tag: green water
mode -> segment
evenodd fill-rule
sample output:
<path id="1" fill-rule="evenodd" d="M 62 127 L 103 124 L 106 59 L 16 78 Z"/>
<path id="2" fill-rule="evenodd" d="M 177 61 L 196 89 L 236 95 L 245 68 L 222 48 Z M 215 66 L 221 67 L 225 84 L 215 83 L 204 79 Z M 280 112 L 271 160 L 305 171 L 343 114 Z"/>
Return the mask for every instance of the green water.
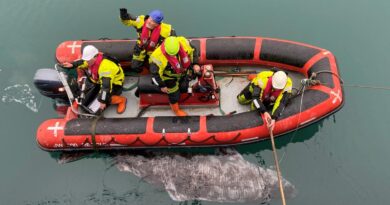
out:
<path id="1" fill-rule="evenodd" d="M 346 103 L 342 110 L 321 122 L 276 140 L 282 175 L 297 187 L 298 194 L 294 199 L 287 199 L 287 204 L 389 204 L 390 183 L 389 142 L 388 103 L 390 99 L 390 90 L 356 88 L 351 85 L 361 85 L 390 87 L 389 74 L 390 27 L 388 23 L 390 16 L 390 1 L 380 0 L 367 1 L 359 0 L 271 0 L 197 0 L 136 1 L 70 0 L 65 1 L 43 0 L 24 1 L 20 0 L 1 0 L 0 5 L 0 78 L 0 113 L 2 117 L 0 128 L 0 204 L 27 204 L 31 205 L 64 204 L 220 204 L 213 202 L 198 201 L 174 202 L 164 190 L 158 189 L 131 174 L 118 171 L 106 157 L 88 158 L 62 165 L 47 153 L 39 149 L 35 142 L 36 127 L 45 119 L 56 117 L 49 99 L 41 97 L 33 86 L 32 79 L 36 69 L 54 65 L 54 53 L 58 44 L 65 40 L 109 38 L 135 38 L 135 32 L 121 24 L 118 18 L 120 7 L 127 7 L 133 14 L 143 14 L 154 8 L 164 10 L 165 20 L 174 26 L 178 34 L 186 36 L 223 36 L 240 35 L 272 37 L 307 43 L 330 50 L 337 57 L 341 75 L 345 83 Z M 273 166 L 273 159 L 269 140 L 261 143 L 239 146 L 238 149 L 245 159 L 264 167 Z M 273 199 L 269 204 L 281 204 L 281 200 Z"/>

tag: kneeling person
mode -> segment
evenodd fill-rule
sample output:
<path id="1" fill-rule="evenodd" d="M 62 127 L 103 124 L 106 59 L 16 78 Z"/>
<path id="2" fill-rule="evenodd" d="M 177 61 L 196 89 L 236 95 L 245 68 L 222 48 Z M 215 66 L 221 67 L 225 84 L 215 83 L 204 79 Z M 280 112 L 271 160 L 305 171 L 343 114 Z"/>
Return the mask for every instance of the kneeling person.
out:
<path id="1" fill-rule="evenodd" d="M 86 76 L 94 83 L 100 85 L 100 90 L 98 96 L 98 100 L 100 104 L 100 110 L 104 110 L 108 104 L 118 104 L 117 111 L 120 114 L 124 112 L 126 108 L 126 103 L 127 99 L 121 95 L 123 89 L 124 77 L 124 73 L 120 65 L 113 59 L 109 57 L 98 51 L 98 49 L 91 45 L 87 45 L 89 46 L 84 47 L 81 60 L 78 60 L 72 63 L 64 63 L 63 66 L 70 68 L 77 68 L 78 78 L 80 80 L 82 76 Z"/>
<path id="2" fill-rule="evenodd" d="M 292 91 L 292 80 L 288 77 L 284 71 L 279 71 L 275 72 L 271 71 L 263 71 L 258 74 L 240 93 L 237 97 L 239 104 L 251 104 L 251 110 L 257 110 L 261 112 L 265 117 L 268 128 L 272 131 L 275 125 L 275 121 L 281 114 L 288 102 L 290 95 Z M 271 110 L 271 114 L 270 114 L 268 110 Z"/>

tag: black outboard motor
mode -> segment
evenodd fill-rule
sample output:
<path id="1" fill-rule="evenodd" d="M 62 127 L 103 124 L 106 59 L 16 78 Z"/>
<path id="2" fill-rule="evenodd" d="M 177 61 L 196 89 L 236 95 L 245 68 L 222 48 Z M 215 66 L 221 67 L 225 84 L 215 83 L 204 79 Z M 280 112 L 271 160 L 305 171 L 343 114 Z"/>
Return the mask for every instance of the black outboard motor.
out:
<path id="1" fill-rule="evenodd" d="M 35 86 L 42 95 L 46 96 L 55 100 L 59 100 L 68 101 L 69 104 L 69 100 L 66 92 L 64 86 L 59 77 L 59 73 L 56 70 L 47 68 L 43 68 L 36 71 L 34 78 L 34 82 Z M 76 95 L 79 93 L 79 89 L 76 80 L 73 78 L 67 78 L 68 83 L 71 90 L 74 95 Z"/>
<path id="2" fill-rule="evenodd" d="M 76 78 L 66 74 L 65 71 L 58 67 L 57 66 L 58 71 L 54 69 L 44 68 L 37 70 L 34 77 L 34 83 L 36 87 L 42 95 L 46 96 L 53 99 L 54 101 L 53 105 L 55 110 L 61 115 L 64 115 L 71 102 L 69 98 L 76 99 L 81 109 L 89 113 L 94 114 L 98 111 L 96 107 L 97 100 L 97 96 L 100 89 L 100 86 L 91 82 L 88 78 L 83 78 L 80 89 L 76 79 Z M 67 83 L 69 87 L 67 92 L 67 87 L 62 83 L 61 78 Z"/>
<path id="3" fill-rule="evenodd" d="M 43 68 L 36 71 L 34 78 L 34 85 L 42 95 L 46 96 L 53 99 L 53 106 L 54 108 L 60 116 L 65 116 L 67 109 L 70 105 L 70 101 L 64 86 L 59 77 L 59 72 L 53 69 L 47 68 Z M 72 77 L 66 77 L 69 87 L 73 94 L 77 96 L 80 92 L 77 84 L 77 80 Z"/>

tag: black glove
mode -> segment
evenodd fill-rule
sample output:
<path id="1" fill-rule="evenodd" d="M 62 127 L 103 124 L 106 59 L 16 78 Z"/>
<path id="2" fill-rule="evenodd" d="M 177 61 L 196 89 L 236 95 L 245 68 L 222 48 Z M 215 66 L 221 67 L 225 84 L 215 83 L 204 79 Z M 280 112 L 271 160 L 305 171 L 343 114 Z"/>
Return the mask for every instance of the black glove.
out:
<path id="1" fill-rule="evenodd" d="M 83 60 L 79 59 L 81 60 L 77 60 L 72 63 L 72 65 L 73 67 L 71 68 L 76 68 L 80 66 L 84 63 L 84 60 Z"/>
<path id="2" fill-rule="evenodd" d="M 143 49 L 142 47 L 144 46 L 140 45 L 137 43 L 134 48 L 133 54 L 139 56 L 141 53 Z"/>
<path id="3" fill-rule="evenodd" d="M 123 20 L 130 20 L 130 17 L 128 13 L 126 8 L 120 8 L 120 18 Z"/>

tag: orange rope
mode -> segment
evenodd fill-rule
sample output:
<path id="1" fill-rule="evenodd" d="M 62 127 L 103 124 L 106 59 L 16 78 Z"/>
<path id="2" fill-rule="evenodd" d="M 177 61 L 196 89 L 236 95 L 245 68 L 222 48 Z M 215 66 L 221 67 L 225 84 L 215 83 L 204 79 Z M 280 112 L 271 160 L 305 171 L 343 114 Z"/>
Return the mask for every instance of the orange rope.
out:
<path id="1" fill-rule="evenodd" d="M 279 183 L 279 187 L 281 195 L 282 203 L 283 205 L 287 205 L 286 204 L 282 182 L 281 173 L 279 167 L 278 159 L 277 155 L 276 150 L 274 139 L 273 133 L 270 129 L 269 131 L 272 145 L 274 159 L 277 172 L 278 181 Z"/>

